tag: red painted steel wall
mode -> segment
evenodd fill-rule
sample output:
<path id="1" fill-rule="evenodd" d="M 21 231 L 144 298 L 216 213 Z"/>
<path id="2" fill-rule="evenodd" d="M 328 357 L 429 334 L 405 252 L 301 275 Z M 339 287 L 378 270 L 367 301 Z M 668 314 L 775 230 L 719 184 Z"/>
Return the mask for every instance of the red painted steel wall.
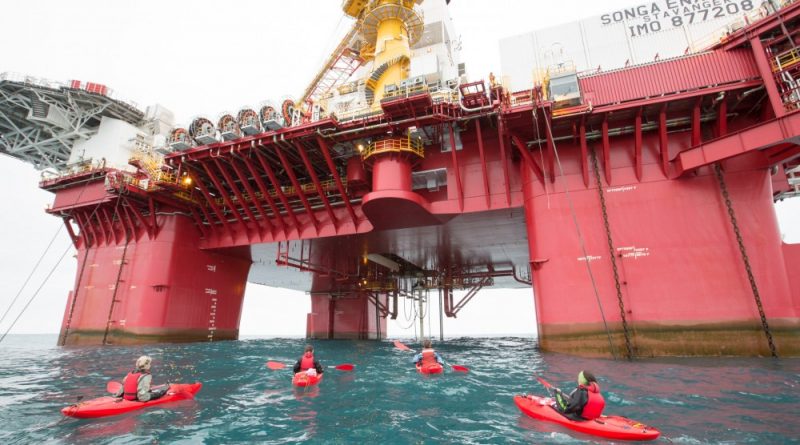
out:
<path id="1" fill-rule="evenodd" d="M 706 87 L 760 78 L 753 54 L 749 49 L 737 49 L 729 51 L 718 51 L 687 56 L 671 60 L 595 74 L 580 78 L 579 83 L 585 100 L 596 107 L 639 99 L 662 96 L 666 91 L 670 94 Z"/>
<path id="2" fill-rule="evenodd" d="M 727 212 L 716 179 L 707 168 L 697 176 L 676 180 L 667 180 L 655 162 L 656 134 L 644 134 L 645 162 L 642 182 L 635 179 L 631 156 L 633 142 L 631 137 L 612 139 L 613 184 L 603 184 L 612 238 L 615 244 L 619 273 L 628 321 L 633 327 L 670 328 L 758 321 L 758 313 Z M 546 192 L 533 174 L 523 168 L 526 218 L 531 259 L 547 259 L 542 267 L 534 272 L 537 317 L 544 342 L 550 332 L 561 334 L 586 330 L 602 331 L 600 314 L 561 178 Z M 757 154 L 727 165 L 726 180 L 768 319 L 787 319 L 796 321 L 799 313 L 790 288 L 789 270 L 774 266 L 777 259 L 783 258 L 783 249 L 773 206 L 769 171 Z M 567 170 L 570 195 L 585 243 L 605 316 L 612 325 L 621 320 L 598 193 L 593 173 L 589 189 L 584 188 L 579 172 L 576 147 L 563 144 L 559 147 Z"/>
<path id="3" fill-rule="evenodd" d="M 90 248 L 77 293 L 77 297 L 69 326 L 67 344 L 84 343 L 98 343 L 104 336 L 115 285 L 117 302 L 113 309 L 108 342 L 115 343 L 150 341 L 201 341 L 211 339 L 237 339 L 243 297 L 250 261 L 212 251 L 204 251 L 197 248 L 199 235 L 190 218 L 182 216 L 158 216 L 160 231 L 154 240 L 143 238 L 129 244 L 126 251 L 124 245 L 109 245 Z M 72 294 L 67 303 L 61 333 L 69 322 Z M 79 274 L 86 249 L 82 247 L 77 253 Z M 125 334 L 144 336 L 134 341 Z M 124 250 L 125 258 L 119 273 Z"/>

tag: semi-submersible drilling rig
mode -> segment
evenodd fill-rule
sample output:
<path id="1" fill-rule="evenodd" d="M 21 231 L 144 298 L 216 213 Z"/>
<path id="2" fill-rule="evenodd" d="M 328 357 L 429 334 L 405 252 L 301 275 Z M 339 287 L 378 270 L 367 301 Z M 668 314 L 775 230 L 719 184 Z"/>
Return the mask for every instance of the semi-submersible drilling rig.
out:
<path id="1" fill-rule="evenodd" d="M 0 80 L 2 152 L 53 171 L 39 186 L 56 196 L 48 213 L 63 219 L 77 250 L 77 276 L 65 308 L 59 344 L 235 340 L 247 281 L 309 292 L 312 303 L 306 329 L 310 338 L 376 339 L 385 335 L 387 318 L 397 316 L 399 298 L 421 301 L 438 292 L 444 315 L 452 318 L 484 287 L 533 287 L 541 349 L 591 355 L 644 356 L 699 354 L 795 355 L 799 352 L 800 246 L 781 242 L 772 200 L 796 194 L 800 135 L 796 74 L 800 69 L 800 6 L 790 2 L 767 11 L 749 10 L 741 23 L 700 51 L 608 71 L 576 72 L 563 63 L 548 69 L 517 92 L 496 79 L 467 81 L 443 0 L 345 0 L 343 10 L 355 23 L 299 100 L 246 108 L 218 119 L 196 118 L 188 128 L 175 128 L 168 110 L 153 106 L 144 113 L 113 95 L 104 85 L 74 81 L 64 84 L 7 75 Z"/>

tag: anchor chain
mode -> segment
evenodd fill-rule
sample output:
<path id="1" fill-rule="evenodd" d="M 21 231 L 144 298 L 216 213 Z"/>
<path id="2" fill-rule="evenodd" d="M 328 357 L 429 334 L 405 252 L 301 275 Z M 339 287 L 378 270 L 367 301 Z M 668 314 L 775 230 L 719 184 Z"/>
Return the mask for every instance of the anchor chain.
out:
<path id="1" fill-rule="evenodd" d="M 604 197 L 597 158 L 593 148 L 591 152 L 593 167 L 598 186 L 598 190 L 603 218 L 609 249 L 618 302 L 625 340 L 627 355 L 628 360 L 633 359 L 633 348 L 631 342 L 628 324 L 627 322 L 618 271 L 608 217 L 607 209 Z"/>
<path id="2" fill-rule="evenodd" d="M 778 357 L 776 349 L 763 307 L 759 292 L 750 263 L 749 259 L 738 224 L 723 174 L 720 166 L 718 162 L 713 169 L 722 193 L 730 220 L 735 234 L 742 259 L 747 273 L 751 288 L 759 313 L 763 330 L 767 338 L 772 357 L 776 358 Z"/>

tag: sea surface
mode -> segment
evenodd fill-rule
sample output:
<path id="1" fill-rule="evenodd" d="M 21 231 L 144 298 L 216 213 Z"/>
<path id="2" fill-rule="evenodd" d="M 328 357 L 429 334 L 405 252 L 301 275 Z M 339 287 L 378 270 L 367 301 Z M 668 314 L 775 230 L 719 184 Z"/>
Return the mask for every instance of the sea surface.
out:
<path id="1" fill-rule="evenodd" d="M 412 353 L 397 350 L 390 341 L 314 341 L 317 357 L 324 365 L 355 364 L 353 373 L 328 368 L 320 386 L 309 390 L 292 389 L 290 368 L 274 371 L 264 366 L 267 360 L 291 363 L 301 354 L 305 339 L 249 339 L 231 342 L 94 347 L 55 347 L 56 335 L 19 335 L 8 337 L 0 346 L 0 444 L 220 444 L 243 443 L 419 444 L 436 443 L 471 444 L 550 444 L 611 443 L 526 417 L 515 406 L 511 398 L 518 393 L 545 394 L 534 377 L 538 375 L 567 389 L 580 369 L 590 370 L 598 377 L 607 401 L 606 413 L 626 416 L 661 429 L 662 437 L 655 443 L 706 444 L 800 444 L 800 359 L 693 358 L 649 360 L 631 362 L 580 358 L 538 351 L 534 338 L 459 338 L 433 344 L 449 363 L 468 366 L 470 373 L 447 372 L 439 376 L 421 376 L 411 365 Z M 59 410 L 81 398 L 101 397 L 108 380 L 121 380 L 140 354 L 152 355 L 154 383 L 200 381 L 204 385 L 194 400 L 162 405 L 112 418 L 82 420 L 62 417 Z M 411 340 L 403 340 L 410 348 L 420 348 Z"/>

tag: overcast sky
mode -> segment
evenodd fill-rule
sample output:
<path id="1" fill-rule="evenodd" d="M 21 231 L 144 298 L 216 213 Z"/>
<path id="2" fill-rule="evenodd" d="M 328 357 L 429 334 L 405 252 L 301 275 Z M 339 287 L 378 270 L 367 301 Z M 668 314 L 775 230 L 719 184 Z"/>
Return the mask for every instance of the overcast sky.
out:
<path id="1" fill-rule="evenodd" d="M 236 111 L 243 105 L 300 95 L 325 58 L 351 24 L 340 9 L 341 0 L 287 1 L 254 0 L 246 1 L 94 1 L 30 0 L 23 2 L 6 2 L 0 15 L 0 40 L 3 44 L 0 72 L 10 71 L 61 81 L 72 79 L 102 83 L 143 107 L 158 102 L 174 112 L 178 123 L 186 124 L 196 115 L 216 116 L 223 111 Z M 449 10 L 462 41 L 462 59 L 471 78 L 487 78 L 490 71 L 500 75 L 498 39 L 640 3 L 628 0 L 535 2 L 530 0 L 452 0 Z M 52 195 L 37 189 L 38 175 L 28 164 L 0 156 L 0 200 L 5 208 L 0 213 L 0 314 L 5 310 L 62 222 L 44 213 L 45 206 L 52 201 Z M 446 333 L 485 335 L 491 333 L 535 333 L 532 291 L 483 290 L 455 319 L 445 322 Z M 304 335 L 309 299 L 305 294 L 248 284 L 241 326 L 242 335 Z M 59 330 L 68 292 L 74 284 L 77 261 L 72 249 L 11 333 L 53 333 Z M 0 326 L 2 333 L 70 243 L 62 229 L 49 253 L 6 320 Z M 800 198 L 780 205 L 782 232 L 788 232 L 787 241 L 800 242 Z M 414 335 L 402 313 L 398 321 L 388 323 L 391 335 Z"/>

